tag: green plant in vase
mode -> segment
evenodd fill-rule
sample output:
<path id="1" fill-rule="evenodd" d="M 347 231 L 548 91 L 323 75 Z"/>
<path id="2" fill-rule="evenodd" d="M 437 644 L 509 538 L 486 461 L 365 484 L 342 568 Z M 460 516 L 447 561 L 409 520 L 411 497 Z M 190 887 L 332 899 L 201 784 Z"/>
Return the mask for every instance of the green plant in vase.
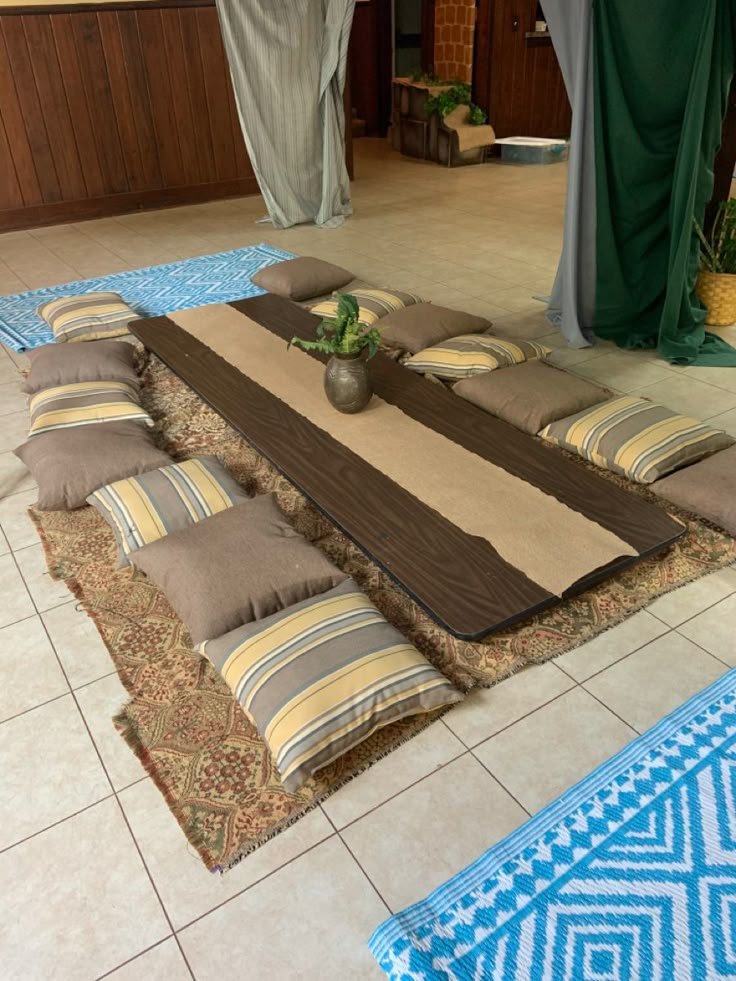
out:
<path id="1" fill-rule="evenodd" d="M 720 203 L 708 236 L 698 222 L 694 221 L 695 230 L 700 242 L 700 271 L 697 283 L 697 293 L 707 309 L 706 324 L 716 326 L 726 326 L 736 322 L 736 198 Z"/>
<path id="2" fill-rule="evenodd" d="M 316 328 L 317 340 L 308 340 L 294 336 L 288 346 L 297 346 L 307 351 L 316 351 L 331 355 L 326 367 L 324 379 L 325 392 L 329 402 L 339 411 L 350 414 L 360 411 L 368 404 L 372 395 L 372 389 L 367 369 L 366 361 L 377 353 L 380 343 L 380 331 L 375 328 L 367 328 L 359 320 L 359 304 L 355 297 L 349 294 L 337 294 L 337 309 L 334 317 L 323 319 Z"/>

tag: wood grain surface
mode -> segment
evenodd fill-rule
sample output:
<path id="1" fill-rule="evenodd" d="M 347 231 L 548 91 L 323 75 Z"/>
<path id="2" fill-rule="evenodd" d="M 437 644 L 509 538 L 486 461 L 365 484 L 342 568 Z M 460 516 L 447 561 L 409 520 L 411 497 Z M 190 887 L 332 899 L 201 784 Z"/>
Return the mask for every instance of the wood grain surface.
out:
<path id="1" fill-rule="evenodd" d="M 342 530 L 393 577 L 442 626 L 463 639 L 475 639 L 519 621 L 558 600 L 502 558 L 488 542 L 465 533 L 280 400 L 167 318 L 154 318 L 133 323 L 132 332 L 283 473 Z M 579 467 L 520 432 L 379 354 L 370 362 L 375 394 L 489 461 L 530 482 L 628 541 L 642 557 L 665 547 L 682 534 L 683 528 L 661 509 Z M 231 305 L 283 338 L 313 336 L 318 319 L 292 302 L 268 294 Z M 627 557 L 592 572 L 567 592 L 577 592 L 637 561 Z"/>

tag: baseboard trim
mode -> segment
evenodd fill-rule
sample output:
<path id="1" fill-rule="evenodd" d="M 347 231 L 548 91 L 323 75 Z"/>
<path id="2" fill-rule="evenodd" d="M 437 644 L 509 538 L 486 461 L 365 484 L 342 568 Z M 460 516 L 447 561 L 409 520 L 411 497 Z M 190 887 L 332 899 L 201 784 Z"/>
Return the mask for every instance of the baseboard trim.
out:
<path id="1" fill-rule="evenodd" d="M 102 197 L 36 205 L 25 208 L 0 211 L 0 232 L 28 229 L 40 226 L 87 220 L 144 210 L 185 205 L 223 198 L 258 194 L 258 184 L 254 177 L 179 187 L 161 188 L 107 195 Z"/>

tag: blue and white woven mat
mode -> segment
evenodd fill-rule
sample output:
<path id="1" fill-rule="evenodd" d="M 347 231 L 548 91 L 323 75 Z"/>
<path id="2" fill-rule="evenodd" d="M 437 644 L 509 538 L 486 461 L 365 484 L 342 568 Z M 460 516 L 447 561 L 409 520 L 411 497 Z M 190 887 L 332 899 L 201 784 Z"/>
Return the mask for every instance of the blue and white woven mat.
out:
<path id="1" fill-rule="evenodd" d="M 202 256 L 161 265 L 0 297 L 0 340 L 18 352 L 54 341 L 49 327 L 35 312 L 42 303 L 61 297 L 95 291 L 115 291 L 142 316 L 158 316 L 174 311 L 211 303 L 225 302 L 257 295 L 264 292 L 250 282 L 250 277 L 260 269 L 293 256 L 289 253 L 265 244 Z"/>
<path id="2" fill-rule="evenodd" d="M 543 981 L 712 981 L 736 978 L 736 669 L 676 711 L 423 901 L 386 921 L 371 937 L 370 948 L 385 973 L 396 981 Z"/>

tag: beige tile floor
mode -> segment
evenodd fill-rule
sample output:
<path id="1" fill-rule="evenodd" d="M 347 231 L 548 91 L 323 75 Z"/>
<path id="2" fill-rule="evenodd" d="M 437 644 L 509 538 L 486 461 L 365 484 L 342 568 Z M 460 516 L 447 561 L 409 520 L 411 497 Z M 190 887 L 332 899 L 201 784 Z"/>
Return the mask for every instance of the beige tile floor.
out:
<path id="1" fill-rule="evenodd" d="M 24 358 L 0 350 L 0 934 L 0 976 L 6 981 L 88 980 L 108 975 L 120 981 L 355 979 L 380 977 L 365 944 L 371 932 L 389 913 L 422 897 L 669 711 L 736 663 L 736 569 L 725 569 L 669 595 L 581 648 L 471 696 L 439 722 L 368 771 L 223 877 L 208 874 L 188 845 L 157 790 L 113 729 L 111 719 L 125 695 L 93 627 L 66 591 L 50 580 L 25 509 L 34 499 L 34 484 L 9 451 L 24 438 L 25 408 L 16 377 Z M 621 353 L 606 345 L 578 351 L 568 349 L 544 322 L 541 305 L 531 295 L 549 290 L 560 244 L 565 168 L 511 168 L 495 165 L 453 171 L 391 155 L 378 141 L 358 143 L 354 217 L 338 230 L 300 228 L 279 232 L 253 223 L 264 211 L 258 198 L 221 202 L 0 236 L 0 292 L 6 293 L 263 241 L 337 261 L 367 280 L 414 288 L 430 299 L 487 314 L 503 328 L 548 340 L 556 363 L 624 391 L 643 392 L 681 410 L 696 412 L 736 434 L 736 371 L 671 367 L 650 353 Z"/>

